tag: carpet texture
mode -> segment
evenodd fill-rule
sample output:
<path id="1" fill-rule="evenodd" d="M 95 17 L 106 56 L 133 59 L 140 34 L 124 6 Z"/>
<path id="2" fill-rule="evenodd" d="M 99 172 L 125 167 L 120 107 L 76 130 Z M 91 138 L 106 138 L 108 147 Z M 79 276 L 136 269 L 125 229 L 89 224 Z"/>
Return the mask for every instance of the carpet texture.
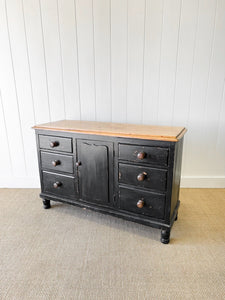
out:
<path id="1" fill-rule="evenodd" d="M 147 299 L 225 299 L 225 189 L 182 189 L 180 196 L 181 203 L 178 219 L 172 230 L 170 244 L 164 245 L 160 243 L 160 230 L 127 221 L 76 207 L 54 202 L 51 209 L 47 210 L 42 209 L 42 203 L 38 195 L 39 189 L 0 189 L 0 299 L 20 300 L 33 299 L 61 299 L 104 300 L 111 299 L 120 300 Z"/>

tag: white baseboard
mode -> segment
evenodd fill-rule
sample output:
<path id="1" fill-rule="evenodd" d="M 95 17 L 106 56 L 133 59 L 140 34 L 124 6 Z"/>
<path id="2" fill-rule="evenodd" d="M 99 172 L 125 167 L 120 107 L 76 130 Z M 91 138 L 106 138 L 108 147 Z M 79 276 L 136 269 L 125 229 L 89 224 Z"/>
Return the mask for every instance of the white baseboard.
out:
<path id="1" fill-rule="evenodd" d="M 225 188 L 225 176 L 182 176 L 181 181 L 181 187 L 186 188 Z M 18 178 L 12 177 L 14 178 L 0 178 L 0 188 L 40 188 L 40 183 L 39 178 Z"/>
<path id="2" fill-rule="evenodd" d="M 181 179 L 181 187 L 186 188 L 225 188 L 225 176 L 182 176 Z"/>

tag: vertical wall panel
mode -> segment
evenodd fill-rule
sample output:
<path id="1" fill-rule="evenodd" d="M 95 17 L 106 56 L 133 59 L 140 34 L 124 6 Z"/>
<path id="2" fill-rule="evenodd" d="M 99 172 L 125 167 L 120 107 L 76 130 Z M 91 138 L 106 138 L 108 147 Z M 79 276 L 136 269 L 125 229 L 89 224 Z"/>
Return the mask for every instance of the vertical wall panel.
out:
<path id="1" fill-rule="evenodd" d="M 95 79 L 94 50 L 94 39 L 93 32 L 94 34 L 93 13 L 93 0 L 76 0 L 76 11 L 77 25 L 78 47 L 79 70 L 80 78 L 80 88 L 81 110 L 81 118 L 84 120 L 96 120 L 96 102 Z"/>
<path id="2" fill-rule="evenodd" d="M 145 45 L 144 62 L 143 95 L 143 123 L 148 124 L 156 124 L 157 120 L 158 104 L 159 80 L 160 72 L 161 46 L 162 38 L 163 10 L 164 0 L 150 0 L 146 2 L 146 14 L 145 37 Z"/>
<path id="3" fill-rule="evenodd" d="M 174 97 L 174 103 L 172 119 L 173 120 L 173 124 L 178 126 L 183 125 L 187 125 L 188 116 L 189 110 L 189 101 L 192 79 L 193 64 L 194 54 L 196 42 L 196 34 L 198 18 L 199 11 L 198 8 L 199 8 L 198 1 L 194 0 L 184 0 L 182 3 L 182 7 L 180 19 L 180 32 L 178 49 L 177 58 L 177 64 L 176 83 Z"/>
<path id="4" fill-rule="evenodd" d="M 131 123 L 142 123 L 142 100 L 143 78 L 143 63 L 144 45 L 145 23 L 145 8 L 146 0 L 135 1 L 137 0 L 129 0 L 128 3 L 128 58 L 128 68 L 127 95 L 127 121 Z"/>
<path id="5" fill-rule="evenodd" d="M 77 43 L 76 20 L 76 14 L 74 0 L 68 0 L 65 6 L 65 1 L 61 0 L 58 0 L 59 22 L 59 26 L 62 56 L 62 70 L 64 86 L 65 106 L 65 117 L 68 119 L 80 119 L 80 100 L 79 81 L 78 60 Z"/>
<path id="6" fill-rule="evenodd" d="M 179 0 L 173 0 L 169 1 L 165 1 L 164 6 L 165 4 L 163 17 L 162 38 L 160 69 L 159 96 L 158 94 L 158 122 L 163 125 L 172 125 L 172 117 L 174 101 L 174 87 L 176 83 L 177 59 L 177 55 L 179 43 L 180 20 L 180 16 L 182 2 Z"/>
<path id="7" fill-rule="evenodd" d="M 206 102 L 206 94 L 208 83 L 208 79 L 210 68 L 211 53 L 213 40 L 215 16 L 216 5 L 216 1 L 206 0 L 208 1 L 200 1 L 199 6 L 199 11 L 201 12 L 199 15 L 196 39 L 196 44 L 193 69 L 190 102 L 190 109 L 188 126 L 189 130 L 189 137 L 187 145 L 187 152 L 189 157 L 192 156 L 192 162 L 187 164 L 186 169 L 188 173 L 192 172 L 197 173 L 204 174 L 205 167 L 201 161 L 206 159 L 205 152 L 207 146 L 210 141 L 209 137 L 203 129 L 204 123 L 204 114 Z"/>
<path id="8" fill-rule="evenodd" d="M 217 176 L 219 175 L 223 177 L 225 172 L 224 170 L 225 162 L 225 154 L 224 156 L 225 150 L 225 103 L 225 80 L 224 78 L 224 83 L 221 100 L 221 105 L 219 109 L 218 118 L 218 126 L 216 134 L 215 150 L 216 156 L 216 163 L 221 167 L 215 171 L 217 171 L 216 174 Z M 209 157 L 209 160 L 211 164 L 212 158 Z M 211 174 L 211 169 L 210 172 Z"/>
<path id="9" fill-rule="evenodd" d="M 111 3 L 111 87 L 112 109 L 112 121 L 117 122 L 126 122 L 127 93 L 127 88 L 126 90 L 127 82 L 127 19 L 127 8 L 128 0 L 112 0 Z"/>
<path id="10" fill-rule="evenodd" d="M 18 177 L 26 177 L 26 164 L 24 152 L 23 138 L 18 103 L 18 99 L 16 87 L 14 68 L 12 57 L 11 46 L 11 42 L 9 34 L 7 11 L 5 1 L 1 0 L 0 3 L 0 70 L 0 79 L 1 89 L 2 105 L 4 113 L 5 119 L 5 125 L 7 130 L 9 145 L 10 156 L 11 156 L 13 176 Z M 4 173 L 0 175 L 4 178 Z"/>
<path id="11" fill-rule="evenodd" d="M 6 124 L 5 122 L 5 118 L 3 109 L 1 92 L 0 90 L 0 139 L 1 143 L 0 152 L 0 162 L 1 170 L 0 179 L 3 174 L 4 174 L 4 177 L 9 178 L 13 176 L 12 171 L 12 167 L 10 155 L 9 147 Z"/>
<path id="12" fill-rule="evenodd" d="M 50 114 L 49 101 L 48 88 L 46 67 L 45 52 L 44 42 L 43 38 L 42 29 L 42 25 L 40 13 L 40 4 L 39 0 L 22 0 L 23 7 L 24 11 L 24 19 L 26 35 L 28 52 L 29 63 L 30 69 L 33 99 L 34 106 L 35 122 L 38 123 L 44 123 L 50 121 Z"/>
<path id="13" fill-rule="evenodd" d="M 188 122 L 189 114 L 190 98 L 192 82 L 192 78 L 194 63 L 195 50 L 196 46 L 197 31 L 199 12 L 199 1 L 193 0 L 184 0 L 182 3 L 180 21 L 180 31 L 177 58 L 176 87 L 175 85 L 174 90 L 174 104 L 172 113 L 172 119 L 173 125 L 180 126 L 187 126 L 189 129 Z M 186 146 L 184 149 L 184 156 L 182 168 L 183 172 L 185 172 L 187 164 L 191 164 L 188 158 L 188 154 L 186 151 Z M 185 139 L 185 147 L 189 138 L 189 134 L 187 134 Z"/>
<path id="14" fill-rule="evenodd" d="M 111 11 L 110 0 L 93 0 L 93 11 L 94 33 L 94 38 L 95 60 L 95 69 L 96 91 L 96 120 L 101 121 L 107 121 L 111 120 L 111 62 L 111 32 L 110 28 L 111 24 Z"/>
<path id="15" fill-rule="evenodd" d="M 52 121 L 66 118 L 65 117 L 65 106 L 64 83 L 62 69 L 61 47 L 60 43 L 61 43 L 60 39 L 59 26 L 58 5 L 57 0 L 50 0 L 46 1 L 44 0 L 40 0 L 41 6 L 41 16 L 43 27 L 44 40 L 47 71 L 48 88 L 49 94 L 50 112 L 50 116 Z"/>

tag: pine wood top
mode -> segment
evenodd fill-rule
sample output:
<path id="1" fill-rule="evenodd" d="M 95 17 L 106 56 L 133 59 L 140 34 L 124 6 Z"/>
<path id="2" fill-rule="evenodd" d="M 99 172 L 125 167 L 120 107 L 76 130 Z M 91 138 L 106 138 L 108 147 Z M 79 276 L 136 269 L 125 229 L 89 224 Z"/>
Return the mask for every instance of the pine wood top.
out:
<path id="1" fill-rule="evenodd" d="M 61 121 L 51 122 L 34 126 L 33 129 L 70 132 L 90 134 L 108 136 L 122 137 L 154 140 L 171 141 L 176 142 L 183 137 L 187 130 L 183 127 L 162 126 L 142 125 L 128 124 L 118 123 L 100 122 L 90 121 L 68 120 L 59 120 Z"/>

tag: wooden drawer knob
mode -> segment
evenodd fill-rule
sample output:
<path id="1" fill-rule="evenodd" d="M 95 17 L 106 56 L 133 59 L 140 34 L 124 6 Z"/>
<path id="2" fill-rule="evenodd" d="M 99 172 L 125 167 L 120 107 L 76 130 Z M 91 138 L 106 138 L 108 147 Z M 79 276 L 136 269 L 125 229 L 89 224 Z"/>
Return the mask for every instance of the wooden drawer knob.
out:
<path id="1" fill-rule="evenodd" d="M 145 158 L 146 154 L 146 153 L 142 151 L 143 152 L 139 152 L 137 155 L 137 158 L 141 160 Z"/>
<path id="2" fill-rule="evenodd" d="M 58 160 L 54 160 L 53 162 L 52 160 L 52 164 L 55 168 L 57 165 L 60 165 L 60 161 Z"/>
<path id="3" fill-rule="evenodd" d="M 138 173 L 137 180 L 140 181 L 144 181 L 145 177 L 146 177 L 147 173 L 143 172 L 139 174 Z"/>
<path id="4" fill-rule="evenodd" d="M 143 208 L 144 204 L 145 204 L 144 201 L 145 200 L 139 200 L 137 203 L 137 207 L 139 208 Z"/>
<path id="5" fill-rule="evenodd" d="M 59 144 L 59 142 L 55 141 L 51 141 L 49 145 L 50 145 L 51 148 L 57 147 Z"/>
<path id="6" fill-rule="evenodd" d="M 76 164 L 77 167 L 81 165 L 81 162 L 79 161 L 77 161 Z"/>
<path id="7" fill-rule="evenodd" d="M 56 188 L 60 187 L 62 184 L 63 183 L 56 181 L 58 182 L 53 183 L 53 187 Z"/>

